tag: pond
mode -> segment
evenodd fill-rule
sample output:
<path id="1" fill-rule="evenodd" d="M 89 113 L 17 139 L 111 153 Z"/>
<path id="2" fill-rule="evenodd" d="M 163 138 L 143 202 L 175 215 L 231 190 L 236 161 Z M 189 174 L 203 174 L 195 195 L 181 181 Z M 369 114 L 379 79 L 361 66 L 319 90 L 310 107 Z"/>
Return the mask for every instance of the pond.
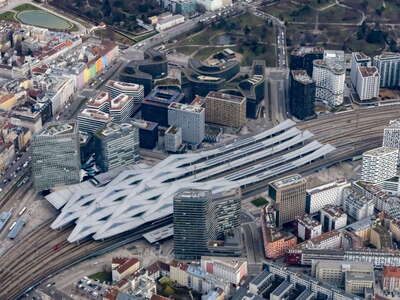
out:
<path id="1" fill-rule="evenodd" d="M 51 29 L 60 30 L 64 30 L 72 28 L 72 24 L 66 20 L 50 13 L 44 11 L 38 10 L 33 10 L 31 11 L 23 11 L 17 14 L 17 19 L 21 22 L 25 24 L 35 26 Z"/>

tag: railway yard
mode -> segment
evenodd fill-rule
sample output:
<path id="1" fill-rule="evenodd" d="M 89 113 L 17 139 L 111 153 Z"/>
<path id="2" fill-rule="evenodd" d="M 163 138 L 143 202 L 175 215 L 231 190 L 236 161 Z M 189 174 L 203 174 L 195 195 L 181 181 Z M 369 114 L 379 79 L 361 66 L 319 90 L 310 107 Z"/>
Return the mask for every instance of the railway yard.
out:
<path id="1" fill-rule="evenodd" d="M 100 251 L 107 251 L 140 238 L 143 232 L 149 230 L 148 225 L 145 229 L 141 228 L 101 241 L 95 241 L 91 239 L 84 240 L 79 243 L 68 243 L 67 238 L 71 232 L 71 227 L 59 231 L 50 229 L 50 225 L 55 219 L 49 219 L 31 231 L 16 239 L 16 243 L 0 257 L 0 300 L 16 299 L 31 288 L 71 265 L 79 262 Z M 337 149 L 324 158 L 313 161 L 296 169 L 295 172 L 308 173 L 351 158 L 360 154 L 365 151 L 381 145 L 382 141 L 383 128 L 389 121 L 400 117 L 400 105 L 367 108 L 324 116 L 317 119 L 296 124 L 297 128 L 303 131 L 307 130 L 313 133 L 315 139 L 324 144 L 331 144 Z M 244 194 L 262 191 L 272 178 L 268 178 L 268 180 L 246 185 L 243 189 Z M 166 224 L 171 221 L 167 219 L 159 221 Z M 239 168 L 249 167 L 250 163 Z M 160 225 L 154 223 L 154 228 Z M 223 173 L 217 176 L 227 175 Z M 19 189 L 16 193 L 22 193 Z"/>

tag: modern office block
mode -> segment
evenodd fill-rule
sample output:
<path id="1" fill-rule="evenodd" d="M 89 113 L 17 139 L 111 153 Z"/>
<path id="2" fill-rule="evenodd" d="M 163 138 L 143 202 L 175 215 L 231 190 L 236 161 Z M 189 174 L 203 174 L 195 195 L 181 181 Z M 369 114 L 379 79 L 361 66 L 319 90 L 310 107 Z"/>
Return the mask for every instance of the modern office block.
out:
<path id="1" fill-rule="evenodd" d="M 143 85 L 141 85 L 133 83 L 117 81 L 109 80 L 104 86 L 105 90 L 109 92 L 111 97 L 114 98 L 120 95 L 120 94 L 124 94 L 133 98 L 134 103 L 140 103 L 143 101 L 144 95 L 144 89 Z"/>
<path id="2" fill-rule="evenodd" d="M 277 226 L 281 227 L 284 224 L 293 221 L 298 217 L 304 215 L 305 210 L 306 194 L 306 190 L 307 180 L 300 175 L 295 174 L 274 181 L 269 184 L 269 196 L 272 200 L 276 211 L 277 211 L 276 220 Z"/>
<path id="3" fill-rule="evenodd" d="M 400 151 L 400 120 L 392 120 L 388 123 L 390 124 L 384 128 L 383 145 L 381 146 L 396 149 Z"/>
<path id="4" fill-rule="evenodd" d="M 163 126 L 168 126 L 168 111 L 169 105 L 173 102 L 179 103 L 183 100 L 184 96 L 180 89 L 174 86 L 158 86 L 152 90 L 150 94 L 146 97 L 142 104 L 142 118 L 147 121 L 155 122 Z"/>
<path id="5" fill-rule="evenodd" d="M 139 119 L 134 119 L 132 122 L 133 125 L 139 129 L 139 144 L 141 148 L 152 149 L 157 145 L 158 139 L 158 124 L 153 122 L 141 120 Z"/>
<path id="6" fill-rule="evenodd" d="M 65 123 L 57 122 L 49 123 L 37 134 L 32 137 L 31 145 L 32 159 L 32 170 L 34 186 L 37 191 L 41 191 L 49 189 L 59 185 L 65 185 L 79 183 L 80 179 L 80 140 L 78 127 L 76 122 L 70 121 Z"/>
<path id="7" fill-rule="evenodd" d="M 88 100 L 86 104 L 86 108 L 93 110 L 97 110 L 101 111 L 105 113 L 109 113 L 110 108 L 111 96 L 109 92 L 104 91 L 100 91 L 96 96 Z"/>
<path id="8" fill-rule="evenodd" d="M 375 66 L 369 67 L 363 66 L 359 66 L 357 73 L 357 80 L 356 87 L 357 93 L 361 101 L 376 98 L 379 96 L 380 76 L 378 70 Z"/>
<path id="9" fill-rule="evenodd" d="M 354 52 L 352 53 L 351 64 L 351 69 L 350 73 L 351 81 L 353 86 L 356 87 L 357 85 L 358 68 L 362 66 L 366 67 L 370 67 L 372 62 L 371 58 L 363 53 L 361 52 Z"/>
<path id="10" fill-rule="evenodd" d="M 290 111 L 292 115 L 301 120 L 305 120 L 311 118 L 315 116 L 314 104 L 315 100 L 315 82 L 310 78 L 305 70 L 291 70 L 290 93 Z"/>
<path id="11" fill-rule="evenodd" d="M 206 97 L 206 110 L 205 114 L 206 122 L 217 124 L 230 127 L 239 128 L 245 124 L 246 120 L 246 98 L 244 97 L 236 96 L 219 92 L 210 92 Z"/>
<path id="12" fill-rule="evenodd" d="M 373 65 L 377 67 L 379 71 L 380 77 L 380 87 L 385 88 L 394 88 L 399 87 L 400 81 L 400 53 L 392 53 L 388 52 L 390 53 L 385 53 L 378 55 L 373 58 Z"/>
<path id="13" fill-rule="evenodd" d="M 194 144 L 199 144 L 203 141 L 205 134 L 205 109 L 198 105 L 190 105 L 173 102 L 169 105 L 168 110 L 168 124 L 176 126 L 182 128 L 182 140 L 187 143 Z"/>
<path id="14" fill-rule="evenodd" d="M 367 182 L 376 184 L 393 177 L 397 175 L 398 151 L 397 149 L 384 147 L 380 147 L 363 153 L 362 166 L 362 180 Z"/>
<path id="15" fill-rule="evenodd" d="M 308 75 L 312 78 L 313 68 L 313 61 L 319 59 L 323 59 L 324 49 L 320 47 L 298 47 L 293 50 L 290 55 L 290 70 L 298 70 L 302 69 L 306 70 Z"/>
<path id="16" fill-rule="evenodd" d="M 128 122 L 119 124 L 115 123 L 110 123 L 104 128 L 98 131 L 94 136 L 95 140 L 96 162 L 100 169 L 105 172 L 118 167 L 130 164 L 132 164 L 139 159 L 139 129 L 132 124 Z"/>
<path id="17" fill-rule="evenodd" d="M 198 259 L 208 254 L 208 242 L 216 239 L 216 234 L 215 211 L 213 210 L 212 199 L 212 192 L 208 190 L 189 189 L 180 191 L 175 195 L 173 203 L 174 233 L 174 249 L 175 257 L 179 259 Z"/>
<path id="18" fill-rule="evenodd" d="M 356 220 L 360 220 L 372 216 L 374 213 L 374 203 L 373 199 L 367 197 L 357 193 L 350 188 L 344 189 L 344 194 L 342 206 L 344 211 L 350 216 Z"/>
<path id="19" fill-rule="evenodd" d="M 97 110 L 86 108 L 80 112 L 77 118 L 79 127 L 79 130 L 82 131 L 93 134 L 94 133 L 103 128 L 109 123 L 112 121 L 112 117 L 107 113 Z"/>

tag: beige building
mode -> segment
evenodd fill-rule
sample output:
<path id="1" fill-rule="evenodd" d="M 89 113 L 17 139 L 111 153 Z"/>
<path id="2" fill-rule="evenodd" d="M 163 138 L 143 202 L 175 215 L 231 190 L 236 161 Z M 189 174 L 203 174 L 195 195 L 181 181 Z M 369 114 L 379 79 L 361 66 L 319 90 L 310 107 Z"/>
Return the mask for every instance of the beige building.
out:
<path id="1" fill-rule="evenodd" d="M 334 285 L 338 287 L 345 288 L 346 292 L 357 294 L 364 294 L 364 288 L 372 288 L 374 283 L 374 269 L 373 264 L 367 263 L 344 261 L 316 260 L 312 262 L 312 275 L 320 281 Z"/>
<path id="2" fill-rule="evenodd" d="M 373 289 L 374 283 L 374 277 L 373 270 L 371 273 L 355 272 L 346 272 L 345 275 L 345 291 L 352 294 L 363 295 L 364 295 L 365 290 L 366 288 Z"/>
<path id="3" fill-rule="evenodd" d="M 124 258 L 113 258 L 112 263 L 112 278 L 114 282 L 117 282 L 125 278 L 139 270 L 140 266 L 140 261 L 136 258 L 130 258 L 132 259 Z"/>
<path id="4" fill-rule="evenodd" d="M 281 226 L 286 223 L 296 220 L 298 217 L 303 216 L 305 212 L 306 194 L 306 188 L 307 182 L 305 178 L 298 174 L 294 174 L 274 181 L 270 183 L 269 188 L 269 197 L 272 199 L 274 207 L 277 212 L 276 222 L 277 226 Z"/>
<path id="5" fill-rule="evenodd" d="M 188 264 L 182 263 L 175 260 L 171 262 L 170 267 L 170 278 L 179 285 L 182 286 L 188 286 L 189 282 L 189 276 L 187 272 L 186 272 L 189 266 Z"/>
<path id="6" fill-rule="evenodd" d="M 247 98 L 213 91 L 209 92 L 205 99 L 206 105 L 206 122 L 213 123 L 225 126 L 239 128 L 245 124 L 246 120 L 246 99 Z"/>
<path id="7" fill-rule="evenodd" d="M 392 249 L 393 245 L 392 242 L 392 238 L 390 232 L 383 226 L 379 224 L 375 224 L 371 229 L 370 236 L 370 243 L 376 247 L 378 249 Z"/>

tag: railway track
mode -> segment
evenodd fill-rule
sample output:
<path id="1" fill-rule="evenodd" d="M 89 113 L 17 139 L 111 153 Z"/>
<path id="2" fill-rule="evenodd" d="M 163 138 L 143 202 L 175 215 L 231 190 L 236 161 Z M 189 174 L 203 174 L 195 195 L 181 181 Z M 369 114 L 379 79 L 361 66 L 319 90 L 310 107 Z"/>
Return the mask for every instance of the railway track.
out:
<path id="1" fill-rule="evenodd" d="M 48 226 L 53 220 L 49 220 L 27 235 L 17 240 L 16 245 L 0 257 L 0 300 L 17 299 L 23 292 L 66 267 L 77 262 L 93 253 L 122 242 L 126 236 L 120 236 L 101 242 L 87 240 L 79 244 L 69 244 L 66 239 L 70 232 L 70 228 L 59 232 L 52 230 Z M 343 113 L 297 124 L 298 129 L 308 130 L 314 133 L 316 139 L 323 143 L 332 143 L 338 150 L 324 159 L 315 161 L 296 170 L 296 172 L 307 172 L 331 165 L 350 158 L 380 145 L 382 141 L 383 128 L 391 119 L 400 118 L 400 104 L 391 106 L 379 107 L 371 109 L 361 109 L 357 111 Z M 242 192 L 247 193 L 255 190 L 264 188 L 272 178 L 267 181 L 244 187 Z M 139 234 L 141 230 L 136 230 L 135 235 Z"/>

